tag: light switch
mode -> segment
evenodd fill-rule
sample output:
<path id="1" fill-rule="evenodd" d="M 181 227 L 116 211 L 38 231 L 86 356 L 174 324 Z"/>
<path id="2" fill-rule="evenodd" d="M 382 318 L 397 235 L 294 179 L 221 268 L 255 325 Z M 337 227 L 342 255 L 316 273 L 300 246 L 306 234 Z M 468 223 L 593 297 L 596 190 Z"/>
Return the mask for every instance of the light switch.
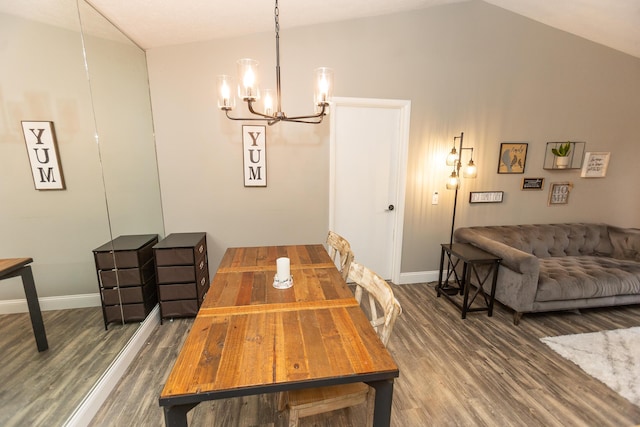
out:
<path id="1" fill-rule="evenodd" d="M 437 191 L 433 193 L 432 200 L 432 205 L 437 205 L 439 200 L 439 195 Z"/>

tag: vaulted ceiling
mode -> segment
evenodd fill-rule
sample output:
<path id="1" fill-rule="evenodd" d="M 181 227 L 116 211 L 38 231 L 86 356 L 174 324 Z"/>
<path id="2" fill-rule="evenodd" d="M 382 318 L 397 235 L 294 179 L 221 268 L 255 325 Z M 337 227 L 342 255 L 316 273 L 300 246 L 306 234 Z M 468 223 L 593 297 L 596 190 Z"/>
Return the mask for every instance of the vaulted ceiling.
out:
<path id="1" fill-rule="evenodd" d="M 87 0 L 135 41 L 145 49 L 213 39 L 274 30 L 273 16 L 274 2 L 266 0 L 245 0 L 233 1 L 211 0 Z M 548 25 L 640 58 L 640 0 L 483 0 L 489 3 Z M 280 23 L 282 29 L 299 26 L 330 22 L 418 9 L 450 3 L 479 0 L 285 0 L 280 3 Z M 50 20 L 60 14 L 61 4 L 76 0 L 28 0 L 12 1 L 0 1 L 0 12 L 17 14 L 23 16 L 41 16 Z"/>

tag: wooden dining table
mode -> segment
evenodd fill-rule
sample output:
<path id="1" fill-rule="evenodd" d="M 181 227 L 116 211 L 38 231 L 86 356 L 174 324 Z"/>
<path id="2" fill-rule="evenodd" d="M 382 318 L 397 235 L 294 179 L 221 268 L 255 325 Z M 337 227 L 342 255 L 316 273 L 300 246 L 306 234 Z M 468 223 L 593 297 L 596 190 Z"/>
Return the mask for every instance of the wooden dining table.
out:
<path id="1" fill-rule="evenodd" d="M 166 426 L 187 426 L 187 413 L 203 401 L 357 382 L 364 382 L 375 388 L 374 426 L 389 426 L 390 421 L 394 379 L 399 376 L 399 370 L 391 355 L 382 343 L 322 244 L 230 248 L 225 253 L 209 289 L 159 398 L 159 403 L 164 409 Z M 287 289 L 276 289 L 273 285 L 278 257 L 289 257 L 293 286 Z"/>

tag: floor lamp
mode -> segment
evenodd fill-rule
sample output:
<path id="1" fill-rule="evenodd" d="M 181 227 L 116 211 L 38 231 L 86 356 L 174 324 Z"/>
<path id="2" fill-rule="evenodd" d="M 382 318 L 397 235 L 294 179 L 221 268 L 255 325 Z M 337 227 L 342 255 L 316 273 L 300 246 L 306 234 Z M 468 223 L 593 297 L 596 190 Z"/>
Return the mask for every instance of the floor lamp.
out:
<path id="1" fill-rule="evenodd" d="M 447 190 L 455 190 L 454 201 L 449 246 L 453 246 L 453 238 L 455 227 L 455 220 L 456 216 L 458 192 L 460 185 L 460 170 L 462 166 L 461 158 L 463 150 L 471 150 L 471 157 L 469 162 L 463 171 L 463 178 L 476 178 L 477 174 L 477 168 L 473 161 L 473 148 L 467 148 L 463 147 L 463 140 L 464 134 L 462 131 L 460 136 L 454 136 L 453 147 L 451 151 L 448 155 L 446 161 L 448 166 L 453 166 L 452 172 L 448 179 L 446 186 Z M 451 288 L 447 286 L 440 289 L 440 291 L 451 295 L 456 293 L 460 290 L 457 288 Z M 448 252 L 447 279 L 446 281 L 448 285 L 448 280 L 451 274 L 450 267 L 452 267 L 452 262 L 450 252 Z M 459 140 L 459 147 L 456 151 L 456 141 Z"/>
<path id="2" fill-rule="evenodd" d="M 461 159 L 463 150 L 471 150 L 471 157 L 467 165 L 463 171 L 463 178 L 477 178 L 477 168 L 473 161 L 473 148 L 471 147 L 467 148 L 463 147 L 463 140 L 464 134 L 462 131 L 460 135 L 454 137 L 453 147 L 446 160 L 448 166 L 453 166 L 453 170 L 446 184 L 446 188 L 450 190 L 455 190 L 450 239 L 450 245 L 453 244 L 453 238 L 457 205 L 458 192 L 460 185 L 460 171 L 462 164 Z M 459 147 L 456 151 L 456 141 L 459 140 Z"/>

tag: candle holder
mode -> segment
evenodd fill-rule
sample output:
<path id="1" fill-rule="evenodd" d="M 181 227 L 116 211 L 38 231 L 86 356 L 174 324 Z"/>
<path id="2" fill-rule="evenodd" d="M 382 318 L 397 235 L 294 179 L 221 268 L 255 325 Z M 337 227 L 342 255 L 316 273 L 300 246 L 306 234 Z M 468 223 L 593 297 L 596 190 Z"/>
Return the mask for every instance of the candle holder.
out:
<path id="1" fill-rule="evenodd" d="M 277 289 L 287 289 L 293 286 L 293 277 L 290 275 L 289 277 L 282 279 L 279 278 L 277 274 L 275 274 L 274 278 L 273 287 Z"/>

